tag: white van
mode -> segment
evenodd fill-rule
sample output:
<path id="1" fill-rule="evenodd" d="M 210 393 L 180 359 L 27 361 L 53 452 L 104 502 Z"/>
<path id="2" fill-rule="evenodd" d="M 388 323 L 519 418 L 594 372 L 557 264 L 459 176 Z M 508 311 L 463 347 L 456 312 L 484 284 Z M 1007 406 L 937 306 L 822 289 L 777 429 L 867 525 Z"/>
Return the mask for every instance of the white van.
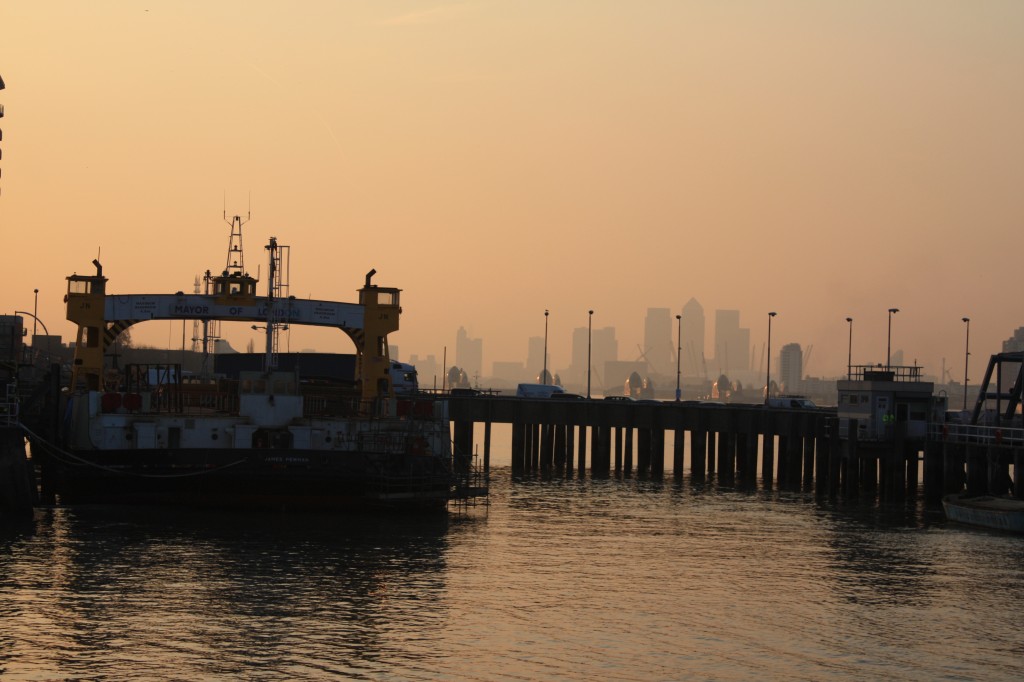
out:
<path id="1" fill-rule="evenodd" d="M 549 398 L 554 394 L 560 394 L 565 392 L 561 386 L 555 385 L 519 383 L 516 393 L 516 397 L 533 398 Z"/>

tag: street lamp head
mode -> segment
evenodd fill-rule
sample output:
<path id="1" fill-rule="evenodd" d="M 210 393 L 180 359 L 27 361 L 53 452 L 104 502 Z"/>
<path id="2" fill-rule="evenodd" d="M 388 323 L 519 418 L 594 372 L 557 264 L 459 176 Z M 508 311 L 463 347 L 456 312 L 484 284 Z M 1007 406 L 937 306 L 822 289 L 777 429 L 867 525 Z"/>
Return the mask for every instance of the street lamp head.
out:
<path id="1" fill-rule="evenodd" d="M 845 318 L 848 323 L 850 323 L 854 320 L 853 319 L 852 317 L 848 317 L 846 318 Z"/>
<path id="2" fill-rule="evenodd" d="M 899 309 L 897 308 L 891 308 L 887 311 L 891 314 L 899 312 Z"/>
<path id="3" fill-rule="evenodd" d="M 549 314 L 549 311 L 546 309 L 544 314 L 545 314 L 546 318 Z"/>
<path id="4" fill-rule="evenodd" d="M 963 317 L 962 320 L 964 322 L 969 324 L 970 318 L 966 317 Z"/>
<path id="5" fill-rule="evenodd" d="M 588 314 L 591 315 L 594 313 L 594 310 L 588 310 Z"/>
<path id="6" fill-rule="evenodd" d="M 768 313 L 769 317 L 774 317 L 778 314 L 775 312 L 770 312 Z"/>
<path id="7" fill-rule="evenodd" d="M 681 315 L 678 314 L 675 316 L 677 320 L 681 320 Z"/>

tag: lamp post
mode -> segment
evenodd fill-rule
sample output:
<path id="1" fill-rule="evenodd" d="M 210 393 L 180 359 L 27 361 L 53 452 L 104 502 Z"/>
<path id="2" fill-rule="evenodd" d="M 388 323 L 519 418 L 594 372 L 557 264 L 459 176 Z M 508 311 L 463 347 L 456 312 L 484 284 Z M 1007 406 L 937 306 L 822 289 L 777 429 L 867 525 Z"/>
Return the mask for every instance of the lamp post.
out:
<path id="1" fill-rule="evenodd" d="M 969 348 L 969 338 L 970 318 L 964 316 L 962 320 L 966 325 L 965 352 L 964 388 L 963 409 L 967 410 L 967 396 L 968 374 Z"/>
<path id="2" fill-rule="evenodd" d="M 29 313 L 26 311 L 20 311 L 17 310 L 13 311 L 15 315 L 27 315 L 33 317 L 34 321 L 34 329 L 36 322 L 44 329 L 44 334 L 49 337 L 49 334 L 45 324 L 33 313 Z M 37 351 L 34 346 L 34 338 L 33 340 L 33 349 L 32 347 L 33 362 L 34 364 Z M 46 353 L 47 359 L 49 356 L 49 349 Z M 45 344 L 48 349 L 49 347 L 49 343 Z"/>
<path id="3" fill-rule="evenodd" d="M 677 403 L 681 398 L 681 384 L 680 386 L 681 377 L 681 315 L 677 314 L 676 317 L 678 326 L 677 337 L 677 383 L 675 397 Z"/>
<path id="4" fill-rule="evenodd" d="M 891 334 L 892 318 L 893 314 L 899 312 L 899 308 L 888 308 L 888 324 L 887 347 L 887 356 L 886 371 L 890 370 L 891 366 Z"/>
<path id="5" fill-rule="evenodd" d="M 768 327 L 768 332 L 767 353 L 768 357 L 766 373 L 765 404 L 768 404 L 768 400 L 770 395 L 770 371 L 771 349 L 771 326 L 772 318 L 776 316 L 777 312 L 769 312 Z"/>
<path id="6" fill-rule="evenodd" d="M 36 334 L 37 328 L 36 328 L 38 317 L 37 319 L 38 307 L 38 295 L 39 291 L 37 287 L 34 291 L 35 300 L 34 303 L 34 312 L 33 319 L 34 317 L 33 330 L 33 338 Z"/>
<path id="7" fill-rule="evenodd" d="M 49 336 L 48 330 L 43 322 L 32 313 L 26 311 L 22 311 L 14 310 L 14 314 L 28 315 L 32 317 L 37 322 L 41 325 L 44 330 L 45 335 Z"/>
<path id="8" fill-rule="evenodd" d="M 852 379 L 852 327 L 853 317 L 847 317 L 846 320 L 849 325 L 848 359 L 848 380 Z"/>
<path id="9" fill-rule="evenodd" d="M 592 316 L 594 312 L 592 309 L 588 311 L 588 342 L 587 365 L 587 399 L 591 399 L 591 350 L 592 328 Z"/>
<path id="10" fill-rule="evenodd" d="M 549 311 L 546 309 L 544 314 L 545 318 L 545 330 L 543 354 L 543 369 L 540 383 L 548 384 L 547 375 L 547 354 L 548 332 L 548 319 Z"/>

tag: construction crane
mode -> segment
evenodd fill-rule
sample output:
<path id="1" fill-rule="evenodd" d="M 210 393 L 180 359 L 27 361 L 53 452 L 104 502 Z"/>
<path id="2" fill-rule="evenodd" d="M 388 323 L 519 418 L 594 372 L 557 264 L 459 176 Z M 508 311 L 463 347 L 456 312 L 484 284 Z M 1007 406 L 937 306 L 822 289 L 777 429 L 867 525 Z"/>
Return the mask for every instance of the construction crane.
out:
<path id="1" fill-rule="evenodd" d="M 646 352 L 638 343 L 637 346 L 639 353 L 636 362 L 644 362 L 647 366 L 649 372 L 653 373 L 657 373 L 652 362 L 651 362 L 647 356 L 647 353 L 651 351 L 654 347 L 647 348 Z"/>

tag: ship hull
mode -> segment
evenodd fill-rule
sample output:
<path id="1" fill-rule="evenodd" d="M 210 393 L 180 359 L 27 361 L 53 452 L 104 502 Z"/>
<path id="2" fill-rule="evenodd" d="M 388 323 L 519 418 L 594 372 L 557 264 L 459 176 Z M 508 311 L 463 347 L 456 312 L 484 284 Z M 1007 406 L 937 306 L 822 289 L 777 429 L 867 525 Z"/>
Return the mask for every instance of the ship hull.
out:
<path id="1" fill-rule="evenodd" d="M 952 494 L 943 497 L 943 505 L 947 518 L 955 522 L 1016 533 L 1024 533 L 1024 501 L 1002 497 L 988 496 L 970 496 L 963 494 Z"/>
<path id="2" fill-rule="evenodd" d="M 47 459 L 49 488 L 62 504 L 102 503 L 107 504 L 165 504 L 204 507 L 323 511 L 368 508 L 445 510 L 455 482 L 446 461 L 432 456 L 400 453 L 330 452 L 311 450 L 195 450 L 160 450 L 76 451 Z"/>

